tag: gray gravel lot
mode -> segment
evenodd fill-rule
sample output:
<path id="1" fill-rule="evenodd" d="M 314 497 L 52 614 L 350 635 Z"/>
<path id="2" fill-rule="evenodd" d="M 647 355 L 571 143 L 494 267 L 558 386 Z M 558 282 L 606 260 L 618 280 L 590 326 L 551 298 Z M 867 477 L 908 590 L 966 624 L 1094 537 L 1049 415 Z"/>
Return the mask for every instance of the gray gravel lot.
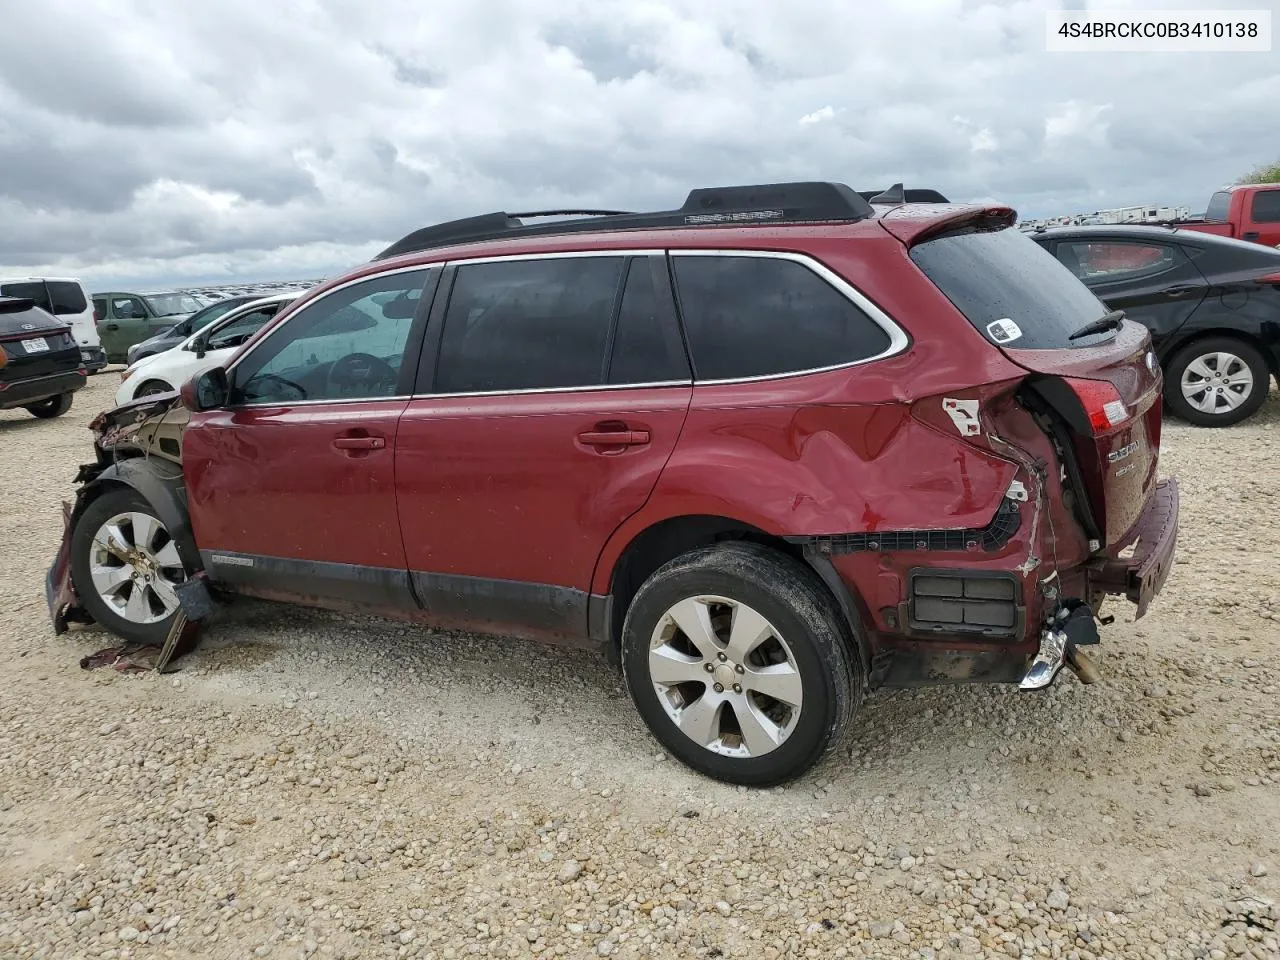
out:
<path id="1" fill-rule="evenodd" d="M 665 759 L 638 721 L 616 673 L 596 657 L 349 616 L 246 603 L 230 608 L 177 675 L 162 677 L 80 671 L 77 660 L 112 640 L 96 630 L 53 639 L 41 590 L 76 465 L 90 456 L 88 418 L 111 400 L 116 374 L 95 376 L 63 419 L 39 422 L 21 411 L 0 413 L 0 658 L 9 671 L 0 708 L 0 958 L 846 957 L 1276 958 L 1280 854 L 1280 395 L 1247 425 L 1214 431 L 1166 423 L 1162 465 L 1182 482 L 1183 524 L 1178 568 L 1148 617 L 1135 626 L 1121 610 L 1098 655 L 1105 682 L 1085 688 L 1068 674 L 1044 696 L 986 687 L 874 693 L 865 704 L 848 752 L 788 788 L 751 792 L 712 783 Z"/>

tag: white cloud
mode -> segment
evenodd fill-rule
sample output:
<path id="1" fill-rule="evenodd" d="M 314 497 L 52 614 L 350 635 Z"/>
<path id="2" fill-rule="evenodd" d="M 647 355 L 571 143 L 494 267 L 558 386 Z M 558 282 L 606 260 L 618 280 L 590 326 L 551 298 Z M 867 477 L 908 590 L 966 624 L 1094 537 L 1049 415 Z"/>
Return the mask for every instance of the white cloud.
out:
<path id="1" fill-rule="evenodd" d="M 837 111 L 831 106 L 827 105 L 811 113 L 802 116 L 798 122 L 802 125 L 812 125 L 833 119 L 836 115 Z"/>
<path id="2" fill-rule="evenodd" d="M 399 0 L 307 0 L 283 5 L 253 0 L 163 4 L 133 0 L 43 0 L 8 6 L 0 48 L 0 272 L 53 269 L 114 281 L 309 275 L 340 269 L 424 223 L 493 210 L 578 205 L 647 209 L 677 205 L 692 186 L 791 179 L 840 179 L 859 189 L 881 189 L 899 180 L 960 198 L 997 197 L 1028 215 L 1094 209 L 1103 190 L 1110 202 L 1202 204 L 1214 187 L 1274 157 L 1275 145 L 1240 117 L 1269 117 L 1280 100 L 1280 63 L 1264 55 L 1047 55 L 1042 30 L 1050 0 L 900 0 L 879 5 L 874 16 L 846 0 L 706 4 L 703 0 L 481 0 L 468 4 L 407 4 Z"/>

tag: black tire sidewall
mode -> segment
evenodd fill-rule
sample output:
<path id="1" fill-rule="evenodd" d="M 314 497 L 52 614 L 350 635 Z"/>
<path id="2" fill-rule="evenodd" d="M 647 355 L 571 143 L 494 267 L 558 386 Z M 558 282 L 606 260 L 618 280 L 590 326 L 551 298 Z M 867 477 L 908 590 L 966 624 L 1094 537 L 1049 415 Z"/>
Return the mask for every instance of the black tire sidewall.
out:
<path id="1" fill-rule="evenodd" d="M 134 400 L 151 394 L 152 393 L 157 394 L 161 393 L 172 392 L 173 388 L 163 381 L 157 380 L 148 380 L 139 386 L 138 390 L 134 394 Z M 155 390 L 148 390 L 153 386 L 159 388 Z"/>
<path id="2" fill-rule="evenodd" d="M 66 393 L 26 406 L 27 411 L 37 418 L 50 419 L 63 415 L 71 408 L 74 394 Z"/>
<path id="3" fill-rule="evenodd" d="M 769 579 L 702 565 L 687 566 L 670 577 L 661 569 L 640 590 L 627 613 L 623 637 L 622 662 L 625 680 L 638 712 L 656 738 L 686 765 L 715 779 L 751 786 L 768 786 L 796 778 L 820 760 L 843 729 L 858 693 L 841 630 L 828 605 L 821 604 L 812 584 L 803 583 L 798 572 L 780 557 Z M 659 620 L 676 602 L 697 595 L 721 596 L 747 604 L 764 616 L 784 636 L 801 675 L 803 703 L 797 727 L 779 747 L 759 758 L 735 758 L 719 755 L 692 742 L 667 715 L 649 678 L 647 659 L 650 637 Z M 781 589 L 769 587 L 770 582 L 782 585 Z M 779 595 L 790 594 L 790 602 Z"/>
<path id="4" fill-rule="evenodd" d="M 1265 401 L 1270 389 L 1271 372 L 1262 354 L 1251 343 L 1232 337 L 1216 336 L 1202 339 L 1181 348 L 1172 356 L 1166 368 L 1164 397 L 1166 406 L 1180 419 L 1197 426 L 1208 427 L 1229 426 L 1243 421 L 1254 415 Z M 1182 394 L 1181 379 L 1186 367 L 1198 357 L 1219 351 L 1233 353 L 1248 365 L 1253 376 L 1253 387 L 1249 398 L 1239 407 L 1225 414 L 1206 414 L 1194 409 Z"/>
<path id="5" fill-rule="evenodd" d="M 98 595 L 89 572 L 90 548 L 93 536 L 105 521 L 115 514 L 126 512 L 145 513 L 159 520 L 154 509 L 142 495 L 129 487 L 115 487 L 91 502 L 77 520 L 71 536 L 70 554 L 72 582 L 80 603 L 96 622 L 111 632 L 129 641 L 151 645 L 161 645 L 166 638 L 177 611 L 162 620 L 147 624 L 136 624 L 118 615 Z"/>

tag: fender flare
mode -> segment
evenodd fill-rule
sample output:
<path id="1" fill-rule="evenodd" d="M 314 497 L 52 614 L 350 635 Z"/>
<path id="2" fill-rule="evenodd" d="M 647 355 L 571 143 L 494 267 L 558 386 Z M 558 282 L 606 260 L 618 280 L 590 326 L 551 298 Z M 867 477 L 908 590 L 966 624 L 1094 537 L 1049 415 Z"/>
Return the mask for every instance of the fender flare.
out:
<path id="1" fill-rule="evenodd" d="M 134 490 L 150 504 L 176 544 L 180 556 L 189 574 L 199 573 L 204 568 L 191 526 L 184 479 L 181 474 L 170 476 L 148 458 L 136 457 L 118 461 L 108 466 L 81 488 L 72 517 L 72 528 L 86 507 L 113 485 L 125 486 Z"/>

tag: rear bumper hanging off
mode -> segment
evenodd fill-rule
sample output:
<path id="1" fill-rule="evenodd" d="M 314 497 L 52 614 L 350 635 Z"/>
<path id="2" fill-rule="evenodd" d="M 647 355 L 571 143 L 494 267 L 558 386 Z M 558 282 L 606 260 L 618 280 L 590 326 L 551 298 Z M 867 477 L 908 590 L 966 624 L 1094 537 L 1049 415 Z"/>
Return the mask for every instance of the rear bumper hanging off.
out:
<path id="1" fill-rule="evenodd" d="M 1112 556 L 1092 564 L 1089 571 L 1089 586 L 1092 593 L 1124 595 L 1137 606 L 1134 619 L 1143 617 L 1154 598 L 1161 590 L 1174 564 L 1179 516 L 1179 494 L 1176 480 L 1171 478 L 1158 483 L 1153 496 L 1129 536 L 1115 548 Z M 1120 557 L 1131 545 L 1134 549 L 1129 557 Z"/>

